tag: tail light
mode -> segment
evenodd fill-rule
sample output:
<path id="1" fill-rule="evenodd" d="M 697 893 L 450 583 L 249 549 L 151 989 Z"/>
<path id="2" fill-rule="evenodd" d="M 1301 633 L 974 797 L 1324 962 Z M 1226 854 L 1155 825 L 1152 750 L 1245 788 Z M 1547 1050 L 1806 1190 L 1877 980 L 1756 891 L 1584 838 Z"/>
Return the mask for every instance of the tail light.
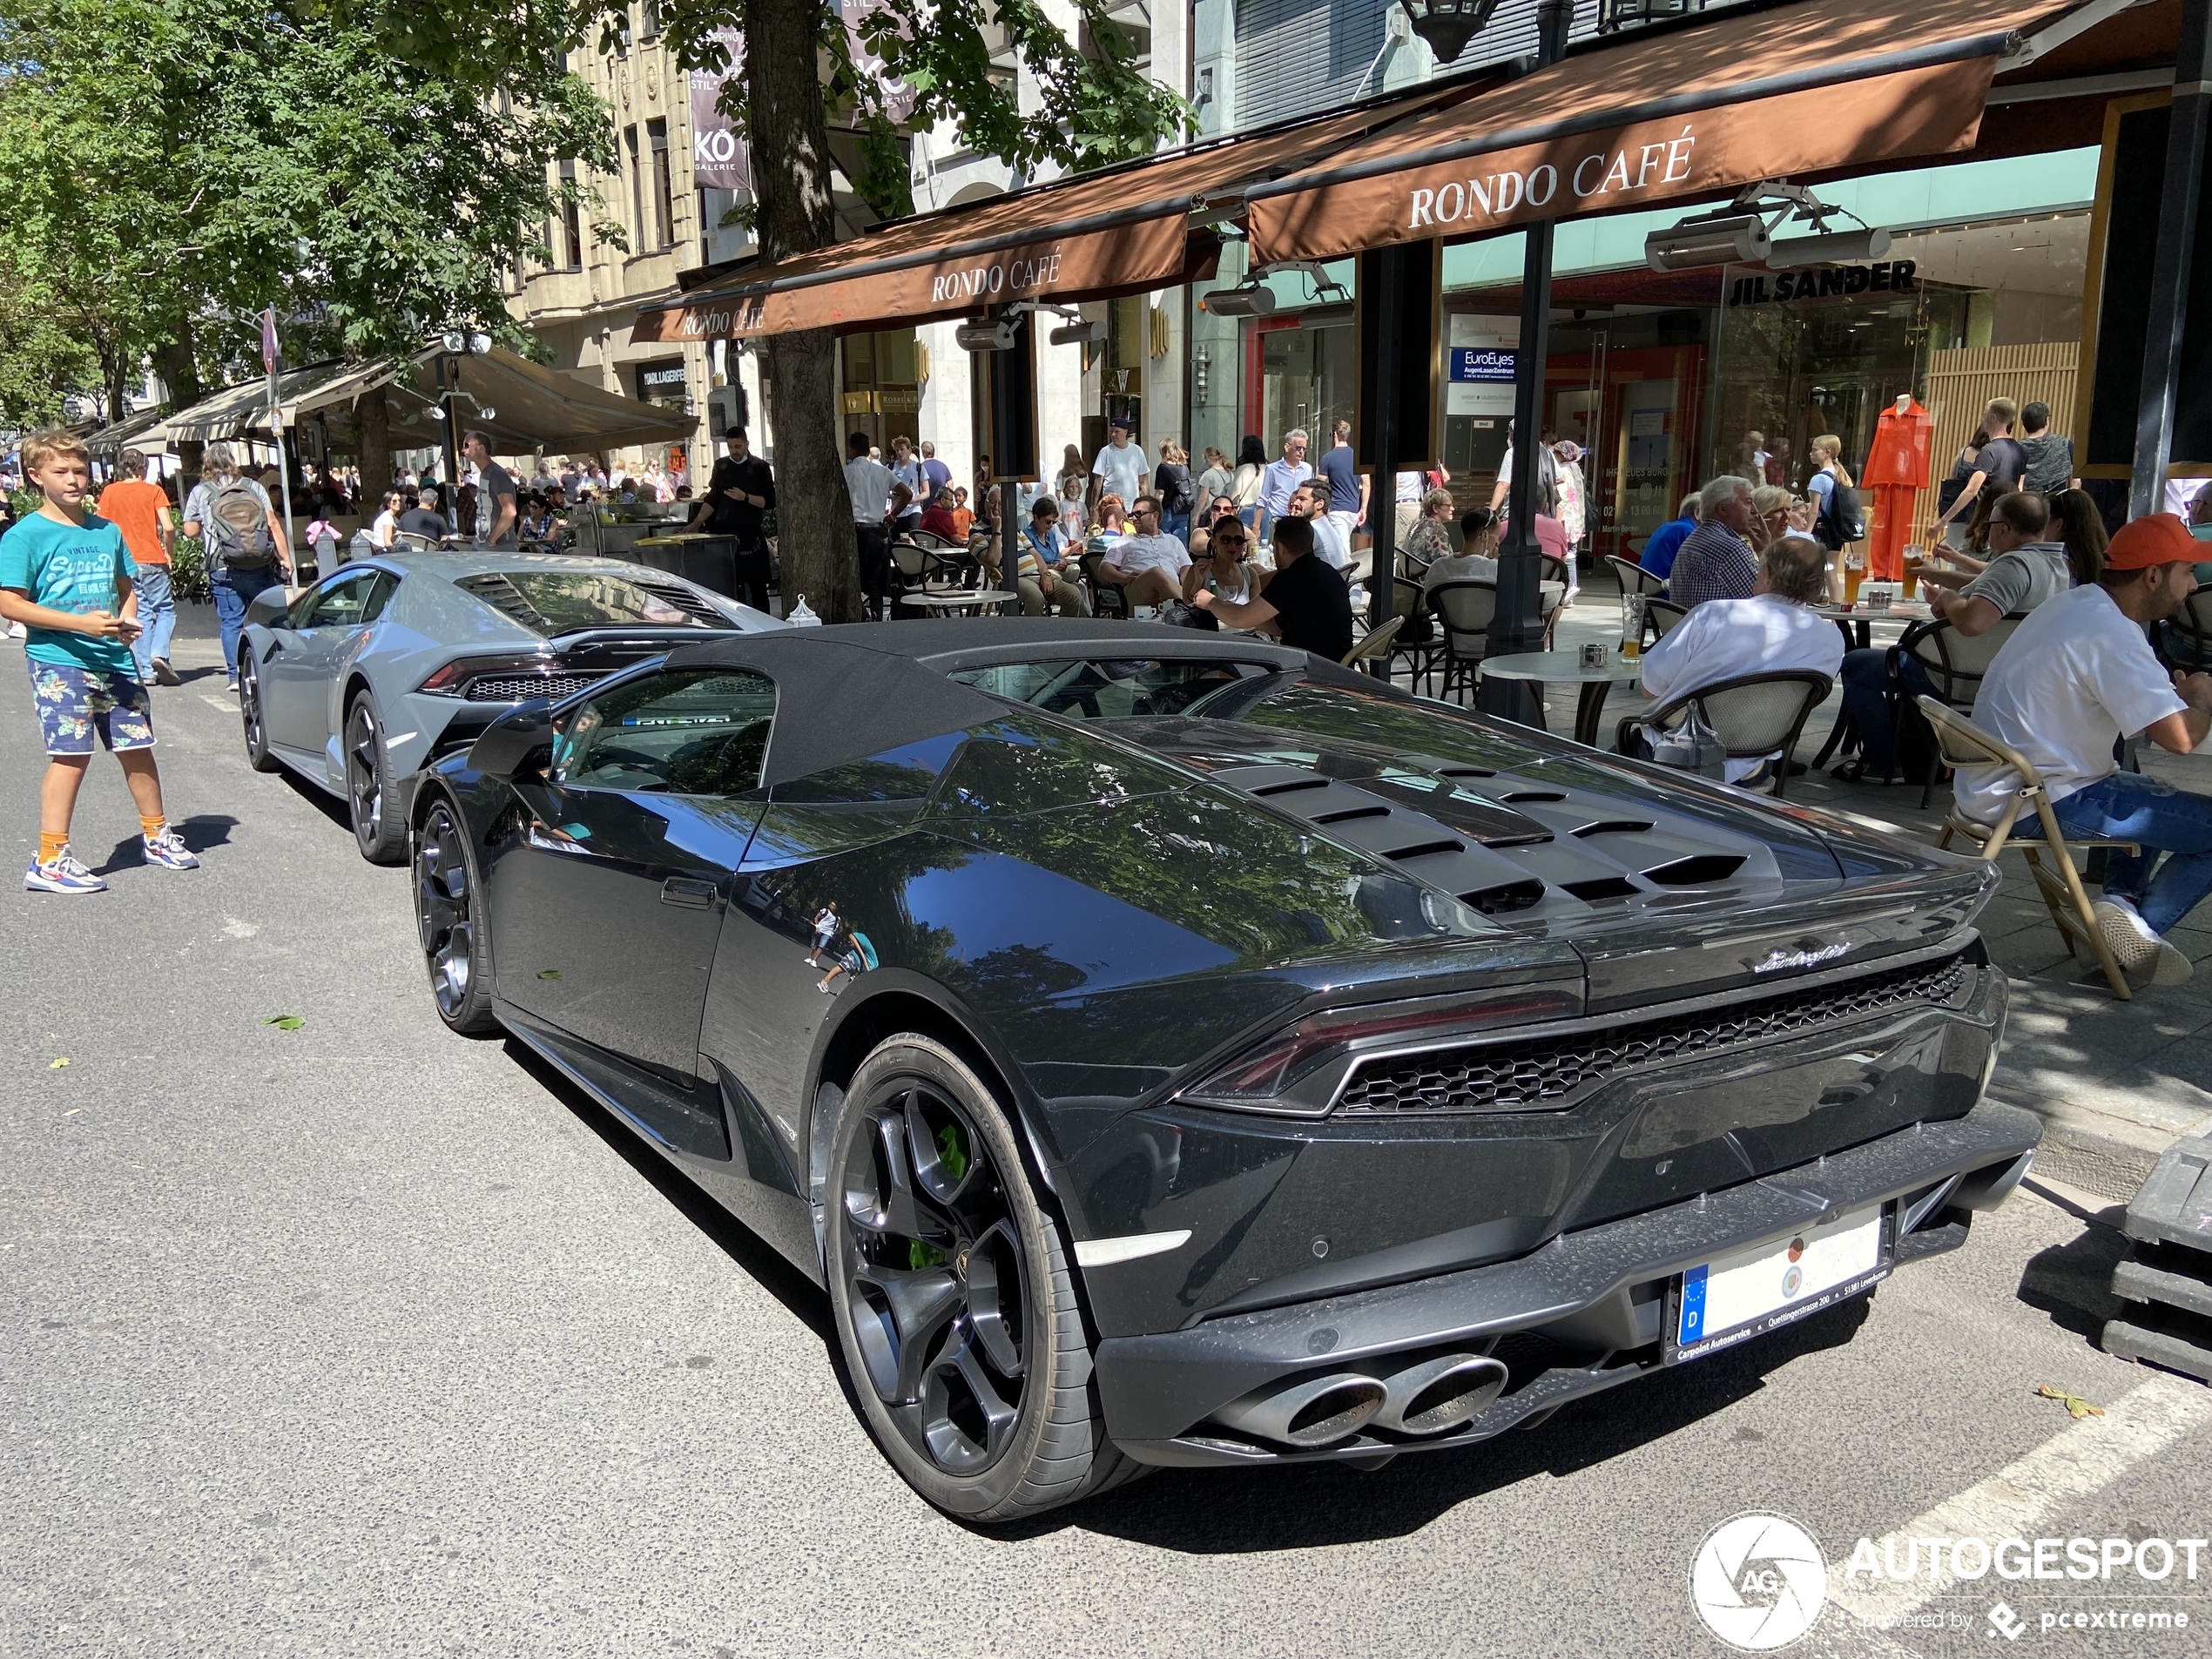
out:
<path id="1" fill-rule="evenodd" d="M 604 671 L 583 667 L 547 652 L 462 658 L 445 664 L 430 675 L 418 688 L 421 692 L 476 702 L 515 703 L 536 697 L 556 701 L 585 688 L 602 678 Z"/>
<path id="2" fill-rule="evenodd" d="M 1582 1010 L 1580 981 L 1562 984 L 1514 987 L 1469 995 L 1432 998 L 1331 1010 L 1305 1017 L 1246 1050 L 1177 1096 L 1190 1103 L 1304 1117 L 1326 1116 L 1358 1063 L 1368 1058 L 1446 1045 L 1475 1033 L 1574 1016 Z"/>

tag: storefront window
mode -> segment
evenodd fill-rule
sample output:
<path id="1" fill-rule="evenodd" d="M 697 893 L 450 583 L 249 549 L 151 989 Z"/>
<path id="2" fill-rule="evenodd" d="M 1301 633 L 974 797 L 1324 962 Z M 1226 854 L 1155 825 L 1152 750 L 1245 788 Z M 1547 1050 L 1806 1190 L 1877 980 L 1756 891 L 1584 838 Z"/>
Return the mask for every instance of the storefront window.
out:
<path id="1" fill-rule="evenodd" d="M 1830 433 L 1843 439 L 1844 463 L 1855 469 L 1871 445 L 1877 415 L 1893 397 L 1925 386 L 1932 323 L 1949 335 L 1966 295 L 1936 292 L 1919 282 L 1912 260 L 1895 260 L 1868 266 L 1830 266 L 1779 273 L 1732 266 L 1725 274 L 1717 352 L 1710 468 L 1803 491 L 1811 470 L 1807 455 L 1811 438 Z"/>
<path id="2" fill-rule="evenodd" d="M 1258 384 L 1252 403 L 1259 416 L 1258 429 L 1269 456 L 1278 454 L 1284 435 L 1294 428 L 1306 430 L 1311 440 L 1309 457 L 1317 457 L 1328 448 L 1331 425 L 1337 418 L 1353 418 L 1356 388 L 1355 330 L 1349 312 L 1341 315 L 1317 316 L 1310 312 L 1285 324 L 1256 324 L 1247 343 L 1247 360 L 1256 368 Z"/>
<path id="3" fill-rule="evenodd" d="M 840 341 L 843 369 L 842 431 L 864 433 L 888 456 L 893 438 L 902 435 L 913 440 L 918 429 L 919 391 L 915 339 L 911 328 L 845 335 Z"/>

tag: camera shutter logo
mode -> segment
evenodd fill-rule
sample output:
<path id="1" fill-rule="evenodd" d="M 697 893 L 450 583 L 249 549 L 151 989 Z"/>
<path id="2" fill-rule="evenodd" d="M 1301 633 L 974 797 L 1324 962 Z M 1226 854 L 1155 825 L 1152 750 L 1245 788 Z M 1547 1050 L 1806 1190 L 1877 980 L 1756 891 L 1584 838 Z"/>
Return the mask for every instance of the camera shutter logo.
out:
<path id="1" fill-rule="evenodd" d="M 1826 1596 L 1826 1565 L 1819 1546 L 1799 1523 L 1781 1515 L 1755 1512 L 1735 1516 L 1708 1534 L 1694 1556 L 1689 1576 L 1691 1602 L 1708 1629 L 1723 1642 L 1745 1651 L 1764 1652 L 1785 1647 L 1807 1634 L 1817 1618 Z"/>

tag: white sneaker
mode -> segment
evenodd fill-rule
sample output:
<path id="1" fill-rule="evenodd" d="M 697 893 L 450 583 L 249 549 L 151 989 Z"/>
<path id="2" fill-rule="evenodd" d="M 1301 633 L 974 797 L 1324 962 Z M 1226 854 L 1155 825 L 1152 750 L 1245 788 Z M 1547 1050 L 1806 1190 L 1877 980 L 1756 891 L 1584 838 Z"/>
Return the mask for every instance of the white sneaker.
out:
<path id="1" fill-rule="evenodd" d="M 107 891 L 107 884 L 77 859 L 66 845 L 52 860 L 41 861 L 35 856 L 26 870 L 24 883 L 26 890 L 71 895 Z"/>
<path id="2" fill-rule="evenodd" d="M 7 624 L 6 637 L 20 640 L 27 637 L 27 626 L 20 621 L 11 621 Z"/>
<path id="3" fill-rule="evenodd" d="M 2091 908 L 2101 936 L 2124 973 L 2138 978 L 2146 974 L 2154 986 L 2180 985 L 2193 977 L 2194 966 L 2183 953 L 2155 931 L 2141 914 L 2132 900 L 2107 896 L 2095 900 Z"/>

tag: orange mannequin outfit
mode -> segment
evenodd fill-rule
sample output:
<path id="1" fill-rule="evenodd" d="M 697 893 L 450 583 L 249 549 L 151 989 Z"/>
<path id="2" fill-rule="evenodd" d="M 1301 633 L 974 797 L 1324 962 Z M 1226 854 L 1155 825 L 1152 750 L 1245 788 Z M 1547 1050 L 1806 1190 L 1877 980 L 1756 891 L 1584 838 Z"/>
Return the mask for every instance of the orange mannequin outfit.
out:
<path id="1" fill-rule="evenodd" d="M 1912 541 L 1912 517 L 1916 493 L 1929 487 L 1934 418 L 1916 399 L 1909 399 L 1902 414 L 1892 404 L 1882 410 L 1860 483 L 1861 489 L 1871 493 L 1866 576 L 1871 580 L 1897 581 L 1903 577 L 1902 550 Z"/>

